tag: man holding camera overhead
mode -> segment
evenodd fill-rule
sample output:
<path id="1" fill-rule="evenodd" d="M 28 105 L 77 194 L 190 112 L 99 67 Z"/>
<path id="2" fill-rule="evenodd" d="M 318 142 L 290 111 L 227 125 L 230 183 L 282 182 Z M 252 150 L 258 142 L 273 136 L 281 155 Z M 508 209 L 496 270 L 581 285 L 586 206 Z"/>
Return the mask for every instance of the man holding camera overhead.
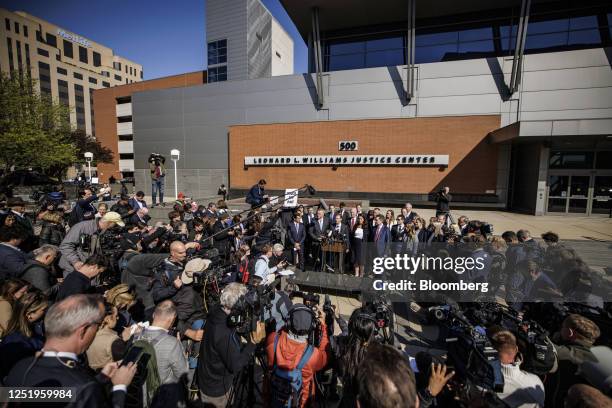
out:
<path id="1" fill-rule="evenodd" d="M 160 154 L 152 153 L 149 158 L 151 180 L 152 184 L 152 207 L 156 207 L 156 200 L 157 192 L 159 192 L 159 201 L 162 207 L 166 206 L 165 205 L 163 200 L 164 196 L 165 168 L 164 164 L 166 159 Z"/>

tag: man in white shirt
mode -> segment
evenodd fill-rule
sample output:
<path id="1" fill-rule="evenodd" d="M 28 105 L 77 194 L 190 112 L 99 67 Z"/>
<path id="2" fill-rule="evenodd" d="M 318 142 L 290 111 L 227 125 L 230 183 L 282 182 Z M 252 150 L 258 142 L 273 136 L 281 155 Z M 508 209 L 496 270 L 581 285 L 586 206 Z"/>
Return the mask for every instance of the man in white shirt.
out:
<path id="1" fill-rule="evenodd" d="M 255 275 L 262 279 L 263 284 L 268 284 L 274 281 L 277 270 L 283 268 L 287 265 L 287 261 L 281 261 L 278 265 L 271 268 L 269 266 L 269 261 L 272 256 L 273 252 L 273 247 L 267 243 L 262 249 L 262 253 L 257 260 L 255 266 Z"/>

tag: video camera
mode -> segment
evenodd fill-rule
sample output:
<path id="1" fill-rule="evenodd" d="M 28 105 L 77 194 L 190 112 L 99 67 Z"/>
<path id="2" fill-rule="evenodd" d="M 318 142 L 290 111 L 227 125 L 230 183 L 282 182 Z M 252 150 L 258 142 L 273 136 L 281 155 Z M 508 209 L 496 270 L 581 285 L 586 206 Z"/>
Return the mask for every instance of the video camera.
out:
<path id="1" fill-rule="evenodd" d="M 439 339 L 443 339 L 447 353 L 446 364 L 457 373 L 456 380 L 462 387 L 456 392 L 470 395 L 474 390 L 491 394 L 502 391 L 504 383 L 500 362 L 496 351 L 492 346 L 483 327 L 479 326 L 473 326 L 459 310 L 447 305 L 428 307 L 428 313 L 431 320 L 438 323 L 441 329 Z"/>
<path id="2" fill-rule="evenodd" d="M 160 163 L 164 164 L 166 159 L 165 158 L 163 155 L 156 153 L 151 153 L 148 160 L 149 163 L 156 163 L 158 166 Z"/>
<path id="3" fill-rule="evenodd" d="M 377 340 L 383 343 L 393 345 L 395 340 L 394 335 L 394 325 L 393 312 L 391 306 L 384 296 L 381 295 L 374 298 L 374 299 L 366 301 L 363 306 L 376 322 L 378 330 L 377 337 L 376 335 Z"/>
<path id="4" fill-rule="evenodd" d="M 246 294 L 240 297 L 232 309 L 228 317 L 228 325 L 234 328 L 238 334 L 245 336 L 254 331 L 258 321 L 264 321 L 264 311 L 271 308 L 271 303 L 274 296 L 274 285 L 260 285 L 256 286 L 248 286 Z"/>

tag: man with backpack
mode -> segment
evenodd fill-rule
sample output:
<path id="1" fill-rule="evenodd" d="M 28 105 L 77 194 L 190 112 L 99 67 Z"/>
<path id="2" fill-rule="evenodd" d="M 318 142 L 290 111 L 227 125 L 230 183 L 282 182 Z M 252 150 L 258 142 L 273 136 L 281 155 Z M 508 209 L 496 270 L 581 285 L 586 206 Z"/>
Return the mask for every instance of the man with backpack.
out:
<path id="1" fill-rule="evenodd" d="M 274 332 L 269 334 L 266 341 L 266 347 L 268 366 L 270 373 L 270 407 L 275 408 L 301 408 L 309 406 L 314 400 L 316 392 L 315 375 L 326 366 L 328 359 L 328 346 L 329 342 L 324 317 L 320 310 L 314 311 L 310 308 L 302 304 L 296 304 L 291 307 L 287 321 L 287 328 L 279 333 Z M 320 341 L 318 346 L 312 345 L 316 330 L 320 330 Z M 316 322 L 317 318 L 320 323 Z"/>
<path id="2" fill-rule="evenodd" d="M 171 300 L 165 300 L 157 305 L 154 310 L 152 323 L 133 338 L 130 348 L 141 347 L 144 353 L 149 354 L 147 367 L 142 377 L 146 377 L 147 387 L 146 393 L 149 399 L 155 398 L 157 403 L 161 397 L 165 402 L 175 401 L 184 401 L 189 370 L 183 347 L 180 340 L 175 336 L 171 335 L 169 331 L 173 326 L 177 316 L 177 309 Z M 126 355 L 130 352 L 128 348 Z M 152 372 L 147 371 L 151 368 Z M 166 403 L 161 405 L 168 406 Z"/>

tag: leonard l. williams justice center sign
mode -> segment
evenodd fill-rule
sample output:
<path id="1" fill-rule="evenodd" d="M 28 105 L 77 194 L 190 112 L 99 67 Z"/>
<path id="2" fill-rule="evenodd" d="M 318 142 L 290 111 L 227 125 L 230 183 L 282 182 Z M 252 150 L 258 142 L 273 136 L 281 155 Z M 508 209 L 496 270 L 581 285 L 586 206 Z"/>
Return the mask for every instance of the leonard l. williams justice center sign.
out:
<path id="1" fill-rule="evenodd" d="M 320 155 L 298 156 L 246 156 L 244 160 L 244 165 L 247 166 L 435 166 L 448 166 L 449 159 L 449 155 L 428 155 L 423 154 L 419 155 Z"/>

